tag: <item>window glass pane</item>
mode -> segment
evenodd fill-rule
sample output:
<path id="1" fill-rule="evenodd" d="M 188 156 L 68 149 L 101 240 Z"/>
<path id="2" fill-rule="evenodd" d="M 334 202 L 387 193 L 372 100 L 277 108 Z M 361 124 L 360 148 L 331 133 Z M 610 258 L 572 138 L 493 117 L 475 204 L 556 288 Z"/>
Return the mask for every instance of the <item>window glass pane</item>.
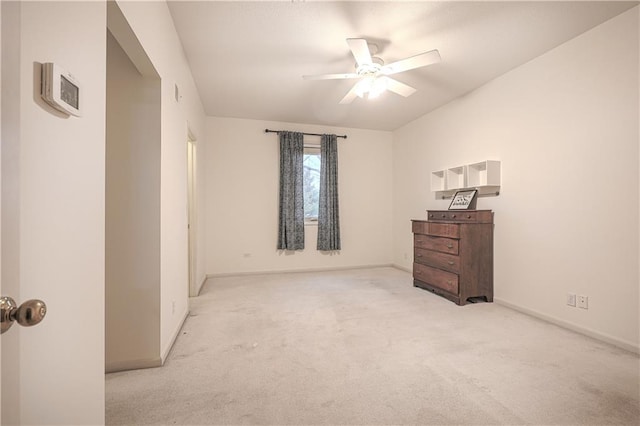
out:
<path id="1" fill-rule="evenodd" d="M 305 219 L 310 220 L 317 219 L 318 213 L 319 190 L 320 178 L 320 154 L 319 149 L 311 148 L 305 148 L 305 152 L 303 162 L 303 175 L 304 197 L 304 205 Z"/>

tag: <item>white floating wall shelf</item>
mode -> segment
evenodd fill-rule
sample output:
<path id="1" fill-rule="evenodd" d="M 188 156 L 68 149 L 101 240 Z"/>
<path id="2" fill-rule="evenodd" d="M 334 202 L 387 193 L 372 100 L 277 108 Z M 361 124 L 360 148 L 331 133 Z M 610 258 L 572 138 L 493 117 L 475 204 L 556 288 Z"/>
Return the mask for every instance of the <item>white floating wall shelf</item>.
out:
<path id="1" fill-rule="evenodd" d="M 431 191 L 436 192 L 436 198 L 449 198 L 453 196 L 456 191 L 466 189 L 478 189 L 478 195 L 487 196 L 493 195 L 495 196 L 499 195 L 501 183 L 501 165 L 500 161 L 494 160 L 487 160 L 479 162 L 431 172 Z"/>
<path id="2" fill-rule="evenodd" d="M 467 166 L 467 187 L 490 186 L 500 186 L 501 182 L 500 163 L 499 161 L 491 160 L 487 160 L 482 162 L 471 164 Z"/>
<path id="3" fill-rule="evenodd" d="M 445 184 L 447 190 L 462 189 L 466 187 L 466 168 L 463 166 L 456 167 L 447 169 L 446 174 L 446 180 Z"/>
<path id="4" fill-rule="evenodd" d="M 446 189 L 445 184 L 445 172 L 446 171 L 442 170 L 440 171 L 436 171 L 432 172 L 431 177 L 431 191 L 443 191 Z"/>

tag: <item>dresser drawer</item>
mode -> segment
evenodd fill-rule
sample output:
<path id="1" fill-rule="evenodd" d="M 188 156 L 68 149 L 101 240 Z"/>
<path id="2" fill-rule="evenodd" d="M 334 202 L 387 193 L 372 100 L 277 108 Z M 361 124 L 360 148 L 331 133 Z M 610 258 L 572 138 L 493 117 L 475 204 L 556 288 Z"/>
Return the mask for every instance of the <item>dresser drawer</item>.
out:
<path id="1" fill-rule="evenodd" d="M 435 236 L 439 236 L 451 238 L 459 238 L 459 225 L 455 223 L 429 222 L 425 221 L 412 221 L 412 230 L 414 234 L 430 235 Z"/>
<path id="2" fill-rule="evenodd" d="M 428 214 L 428 220 L 449 220 L 450 218 L 449 212 L 445 211 L 429 211 Z"/>
<path id="3" fill-rule="evenodd" d="M 450 221 L 473 222 L 477 221 L 477 213 L 475 212 L 454 211 L 448 212 L 440 212 L 429 212 L 428 216 L 429 220 L 435 220 L 433 221 L 443 220 Z"/>
<path id="4" fill-rule="evenodd" d="M 447 210 L 445 211 L 441 210 L 435 211 L 430 209 L 427 213 L 427 217 L 429 221 L 441 221 L 461 223 L 493 223 L 493 215 L 491 211 L 485 210 Z"/>
<path id="5" fill-rule="evenodd" d="M 415 234 L 424 234 L 424 235 L 428 234 L 429 223 L 425 221 L 421 221 L 416 220 L 412 221 L 412 232 Z"/>
<path id="6" fill-rule="evenodd" d="M 453 238 L 459 238 L 459 224 L 443 223 L 435 223 L 429 222 L 428 230 L 427 235 L 438 236 Z"/>
<path id="7" fill-rule="evenodd" d="M 413 263 L 413 275 L 414 279 L 421 281 L 448 292 L 452 294 L 458 294 L 458 275 L 456 274 L 444 271 L 418 263 Z"/>
<path id="8" fill-rule="evenodd" d="M 459 248 L 459 244 L 458 240 L 440 237 L 430 236 L 431 235 L 414 234 L 414 247 L 419 248 L 433 250 L 445 253 L 453 254 L 457 255 Z"/>
<path id="9" fill-rule="evenodd" d="M 460 258 L 457 256 L 418 248 L 414 248 L 414 260 L 415 262 L 445 270 L 456 273 L 459 273 L 460 269 Z"/>

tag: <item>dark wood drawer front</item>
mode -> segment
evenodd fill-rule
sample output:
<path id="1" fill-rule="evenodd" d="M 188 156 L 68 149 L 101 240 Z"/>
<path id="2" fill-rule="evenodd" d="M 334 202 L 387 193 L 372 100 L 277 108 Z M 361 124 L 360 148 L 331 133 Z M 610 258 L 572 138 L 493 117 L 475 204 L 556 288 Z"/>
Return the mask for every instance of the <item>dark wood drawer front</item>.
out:
<path id="1" fill-rule="evenodd" d="M 457 256 L 418 248 L 414 248 L 414 260 L 415 262 L 442 269 L 459 274 L 460 268 L 460 258 Z"/>
<path id="2" fill-rule="evenodd" d="M 412 224 L 412 232 L 415 234 L 423 234 L 425 235 L 429 233 L 428 231 L 429 227 L 429 223 L 425 221 L 413 221 Z"/>
<path id="3" fill-rule="evenodd" d="M 459 225 L 455 224 L 443 223 L 431 223 L 430 221 L 427 234 L 435 236 L 439 236 L 453 238 L 459 238 Z"/>
<path id="4" fill-rule="evenodd" d="M 415 234 L 414 237 L 414 247 L 432 250 L 434 250 L 445 253 L 453 254 L 458 255 L 459 244 L 458 240 L 440 237 L 436 237 L 427 235 Z"/>
<path id="5" fill-rule="evenodd" d="M 451 238 L 459 238 L 459 225 L 455 223 L 444 223 L 420 221 L 413 221 L 412 226 L 412 230 L 414 234 L 429 235 L 435 236 L 439 236 Z"/>
<path id="6" fill-rule="evenodd" d="M 458 275 L 418 263 L 414 263 L 413 268 L 413 273 L 414 279 L 427 283 L 435 287 L 437 287 L 452 294 L 458 294 Z"/>
<path id="7" fill-rule="evenodd" d="M 470 213 L 461 211 L 463 212 L 450 212 L 448 217 L 452 220 L 462 221 L 465 222 L 469 221 L 470 222 L 474 222 L 477 220 L 477 216 L 475 212 Z"/>
<path id="8" fill-rule="evenodd" d="M 475 212 L 454 211 L 446 212 L 438 211 L 440 212 L 430 212 L 428 215 L 429 220 L 436 221 L 453 221 L 470 222 L 477 221 L 477 213 Z"/>
<path id="9" fill-rule="evenodd" d="M 468 211 L 464 210 L 453 210 L 449 211 L 428 211 L 427 215 L 428 221 L 448 221 L 462 223 L 493 223 L 493 216 L 491 211 L 483 210 L 472 210 Z"/>
<path id="10" fill-rule="evenodd" d="M 440 211 L 436 212 L 429 212 L 428 215 L 428 219 L 431 220 L 445 220 L 449 219 L 449 215 L 448 212 L 444 211 Z"/>

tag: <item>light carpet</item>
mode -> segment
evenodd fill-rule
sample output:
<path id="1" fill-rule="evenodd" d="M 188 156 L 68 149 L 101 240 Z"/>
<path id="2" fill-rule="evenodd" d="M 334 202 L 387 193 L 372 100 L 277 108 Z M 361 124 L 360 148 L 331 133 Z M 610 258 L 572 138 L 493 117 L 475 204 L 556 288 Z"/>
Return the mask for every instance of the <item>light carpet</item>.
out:
<path id="1" fill-rule="evenodd" d="M 639 423 L 640 363 L 637 355 L 525 315 L 494 303 L 479 303 L 461 307 L 427 291 L 412 287 L 411 274 L 392 268 L 215 278 L 207 281 L 200 296 L 191 300 L 190 314 L 164 367 L 109 374 L 106 379 L 106 424 L 224 424 L 317 425 L 500 424 L 504 425 L 537 424 L 595 425 Z"/>

